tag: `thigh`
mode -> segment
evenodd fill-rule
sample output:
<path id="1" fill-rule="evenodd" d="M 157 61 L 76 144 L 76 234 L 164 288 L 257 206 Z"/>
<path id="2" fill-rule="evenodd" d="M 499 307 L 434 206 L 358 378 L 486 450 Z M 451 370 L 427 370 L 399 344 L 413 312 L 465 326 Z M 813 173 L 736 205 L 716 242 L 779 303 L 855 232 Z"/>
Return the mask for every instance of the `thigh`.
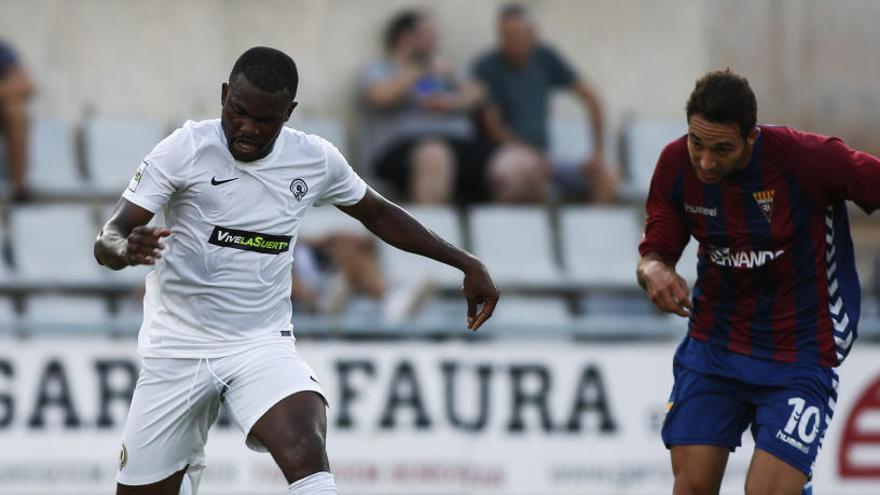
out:
<path id="1" fill-rule="evenodd" d="M 806 474 L 793 466 L 770 453 L 765 451 L 760 448 L 756 448 L 749 467 L 746 482 L 746 495 L 801 495 L 808 480 Z"/>
<path id="2" fill-rule="evenodd" d="M 743 399 L 743 384 L 739 381 L 723 377 L 699 373 L 677 365 L 674 370 L 675 379 L 667 406 L 667 413 L 660 433 L 667 448 L 679 445 L 697 445 L 723 447 L 731 451 L 741 445 L 742 434 L 751 422 L 754 410 L 751 404 Z"/>
<path id="3" fill-rule="evenodd" d="M 753 426 L 756 448 L 762 450 L 767 455 L 801 472 L 806 479 L 811 476 L 813 465 L 821 448 L 822 441 L 832 418 L 834 405 L 836 401 L 836 377 L 830 372 L 831 376 L 826 377 L 816 373 L 808 373 L 788 380 L 785 386 L 777 387 L 764 387 L 755 398 L 756 415 Z M 753 468 L 760 469 L 760 462 L 766 455 L 756 456 L 757 461 L 753 459 Z M 777 464 L 768 460 L 767 465 Z M 770 471 L 762 469 L 756 473 Z"/>
<path id="4" fill-rule="evenodd" d="M 124 429 L 117 482 L 128 486 L 148 485 L 164 480 L 186 469 L 195 472 L 204 467 L 204 446 L 210 426 L 216 418 L 220 402 L 220 393 L 214 386 L 204 365 L 198 359 L 167 359 L 145 358 L 141 369 Z"/>
<path id="5" fill-rule="evenodd" d="M 290 484 L 313 473 L 330 470 L 326 450 L 326 433 L 327 429 L 326 406 L 321 396 L 312 391 L 296 392 L 271 407 L 257 422 L 251 430 L 251 435 L 269 451 Z"/>
<path id="6" fill-rule="evenodd" d="M 179 495 L 181 491 L 181 486 L 186 469 L 183 469 L 160 481 L 146 485 L 139 485 L 135 486 L 120 484 L 117 485 L 116 495 Z"/>
<path id="7" fill-rule="evenodd" d="M 317 373 L 299 356 L 292 338 L 281 337 L 276 345 L 264 346 L 215 361 L 217 370 L 229 384 L 224 396 L 226 404 L 234 420 L 245 434 L 247 446 L 256 451 L 266 451 L 268 446 L 255 434 L 253 430 L 259 420 L 284 399 L 300 392 L 314 392 L 320 406 L 322 416 L 326 402 Z"/>
<path id="8" fill-rule="evenodd" d="M 702 445 L 677 445 L 670 448 L 673 473 L 675 478 L 674 494 L 684 493 L 689 494 L 695 493 L 704 494 L 718 493 L 729 456 L 730 450 L 725 447 Z"/>

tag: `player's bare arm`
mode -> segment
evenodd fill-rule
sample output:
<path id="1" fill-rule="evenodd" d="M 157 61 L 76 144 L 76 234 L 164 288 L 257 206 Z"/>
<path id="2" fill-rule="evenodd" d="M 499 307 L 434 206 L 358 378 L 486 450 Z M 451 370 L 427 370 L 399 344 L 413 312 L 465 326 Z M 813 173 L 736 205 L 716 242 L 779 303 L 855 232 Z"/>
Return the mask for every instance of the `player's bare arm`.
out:
<path id="1" fill-rule="evenodd" d="M 99 233 L 94 246 L 94 254 L 99 263 L 113 270 L 118 270 L 133 265 L 153 265 L 161 257 L 161 253 L 164 248 L 161 238 L 171 235 L 171 231 L 167 228 L 151 227 L 144 226 L 153 218 L 153 213 L 122 198 L 117 205 L 110 218 Z"/>
<path id="2" fill-rule="evenodd" d="M 663 311 L 676 314 L 684 317 L 688 317 L 693 306 L 689 296 L 688 286 L 686 280 L 675 272 L 674 267 L 669 264 L 659 255 L 655 253 L 649 253 L 641 258 L 637 268 L 637 275 L 639 284 L 646 292 L 651 302 Z"/>
<path id="3" fill-rule="evenodd" d="M 404 210 L 368 188 L 364 198 L 356 204 L 349 206 L 338 206 L 342 211 L 360 221 L 372 232 L 384 241 L 400 249 L 427 257 L 457 268 L 464 272 L 463 292 L 468 304 L 467 320 L 469 329 L 476 330 L 492 315 L 499 297 L 499 292 L 487 270 L 481 261 L 469 253 L 447 242 L 423 225 Z"/>

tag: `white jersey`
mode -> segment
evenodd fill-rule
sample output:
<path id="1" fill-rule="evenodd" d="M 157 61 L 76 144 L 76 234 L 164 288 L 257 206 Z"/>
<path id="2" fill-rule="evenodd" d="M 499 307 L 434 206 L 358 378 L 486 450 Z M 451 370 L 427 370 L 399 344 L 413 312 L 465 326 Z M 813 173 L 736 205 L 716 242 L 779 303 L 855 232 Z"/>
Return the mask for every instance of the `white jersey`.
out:
<path id="1" fill-rule="evenodd" d="M 146 156 L 122 196 L 127 200 L 154 213 L 164 208 L 166 224 L 173 234 L 163 240 L 166 246 L 163 256 L 146 278 L 144 318 L 139 335 L 139 351 L 145 357 L 219 357 L 238 352 L 244 346 L 273 342 L 291 330 L 291 252 L 304 216 L 311 205 L 326 204 L 351 205 L 363 198 L 367 187 L 334 146 L 322 138 L 283 127 L 270 154 L 255 162 L 237 162 L 229 152 L 219 119 L 196 122 L 189 121 L 161 142 Z"/>

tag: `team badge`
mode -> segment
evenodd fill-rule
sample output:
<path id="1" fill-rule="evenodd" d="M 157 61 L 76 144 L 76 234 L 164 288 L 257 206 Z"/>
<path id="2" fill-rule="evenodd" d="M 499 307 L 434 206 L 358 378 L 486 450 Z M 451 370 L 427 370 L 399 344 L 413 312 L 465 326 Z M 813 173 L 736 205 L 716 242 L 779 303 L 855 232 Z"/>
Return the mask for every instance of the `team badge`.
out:
<path id="1" fill-rule="evenodd" d="M 753 196 L 765 218 L 767 219 L 768 223 L 771 222 L 772 212 L 774 197 L 774 190 L 765 190 L 763 191 L 758 191 L 753 193 Z"/>
<path id="2" fill-rule="evenodd" d="M 119 469 L 121 470 L 126 466 L 127 462 L 127 451 L 126 447 L 124 443 L 122 443 L 119 456 L 119 462 L 120 464 Z"/>
<path id="3" fill-rule="evenodd" d="M 308 191 L 308 187 L 306 183 L 303 179 L 298 178 L 292 181 L 289 188 L 298 202 L 301 201 Z"/>

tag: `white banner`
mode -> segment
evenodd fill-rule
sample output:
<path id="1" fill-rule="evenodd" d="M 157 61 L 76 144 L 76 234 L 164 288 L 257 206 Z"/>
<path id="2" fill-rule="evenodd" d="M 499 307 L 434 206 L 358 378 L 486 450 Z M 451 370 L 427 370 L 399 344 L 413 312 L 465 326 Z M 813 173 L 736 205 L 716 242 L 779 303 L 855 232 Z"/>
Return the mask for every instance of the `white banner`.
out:
<path id="1" fill-rule="evenodd" d="M 491 343 L 386 343 L 302 342 L 299 351 L 316 370 L 330 400 L 329 455 L 341 493 L 350 495 L 427 494 L 669 494 L 672 483 L 668 455 L 658 435 L 670 386 L 673 345 L 511 342 Z M 113 494 L 121 431 L 139 365 L 134 342 L 94 338 L 0 341 L 0 493 L 14 495 Z M 880 485 L 880 347 L 859 344 L 842 369 L 838 406 L 815 470 L 815 494 L 876 494 Z M 285 483 L 270 456 L 246 449 L 242 434 L 222 416 L 210 433 L 207 451 L 208 465 L 201 494 L 283 494 Z M 747 432 L 742 447 L 730 459 L 722 493 L 741 493 L 752 444 Z"/>

